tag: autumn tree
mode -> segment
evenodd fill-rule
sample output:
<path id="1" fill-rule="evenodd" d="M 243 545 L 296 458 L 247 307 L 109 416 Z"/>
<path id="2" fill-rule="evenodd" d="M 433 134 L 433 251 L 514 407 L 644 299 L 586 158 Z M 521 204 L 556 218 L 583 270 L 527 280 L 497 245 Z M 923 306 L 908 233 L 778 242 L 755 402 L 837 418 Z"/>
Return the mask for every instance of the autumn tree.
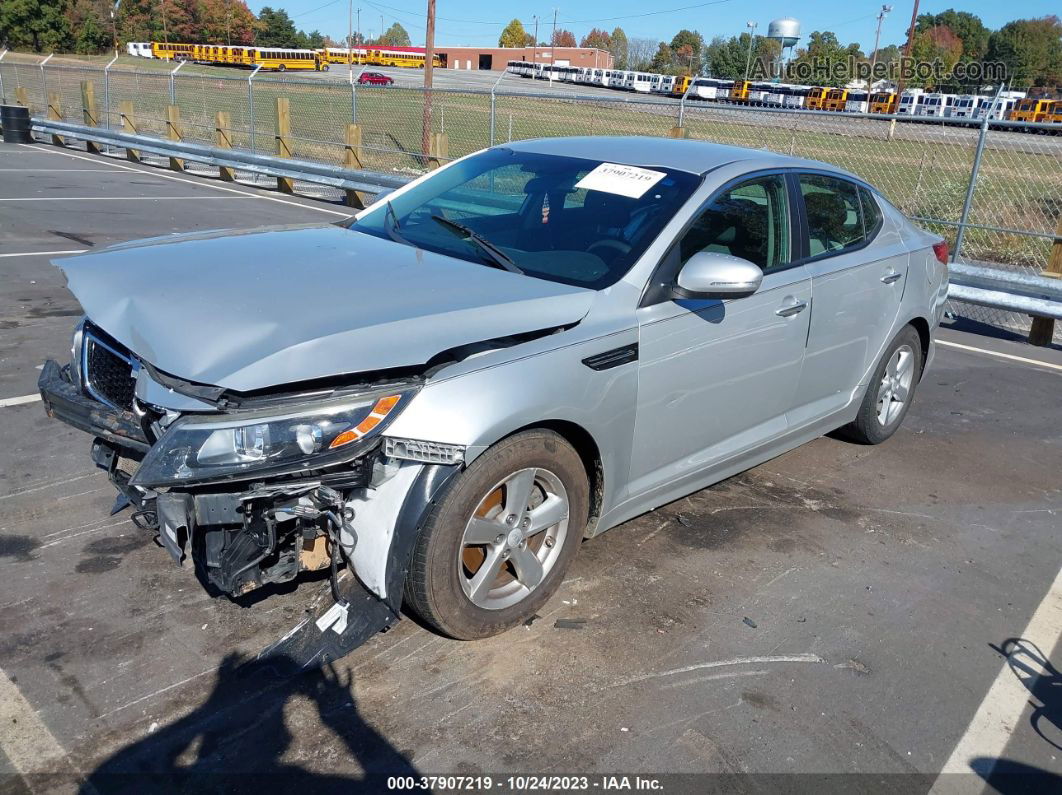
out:
<path id="1" fill-rule="evenodd" d="M 208 43 L 222 43 L 238 45 L 250 45 L 255 39 L 255 31 L 256 19 L 243 0 L 198 0 L 198 13 L 199 33 L 197 39 Z"/>
<path id="2" fill-rule="evenodd" d="M 551 36 L 551 45 L 557 47 L 577 47 L 575 36 L 571 31 L 564 29 L 556 29 Z"/>
<path id="3" fill-rule="evenodd" d="M 970 62 L 981 60 L 986 54 L 991 33 L 979 17 L 971 13 L 949 9 L 939 14 L 923 14 L 918 16 L 916 23 L 916 34 L 923 33 L 931 29 L 941 27 L 946 28 L 960 40 L 962 46 L 961 61 Z"/>
<path id="4" fill-rule="evenodd" d="M 501 34 L 499 40 L 499 47 L 508 48 L 521 48 L 527 45 L 528 35 L 519 19 L 513 19 L 506 25 Z"/>
<path id="5" fill-rule="evenodd" d="M 942 75 L 923 78 L 916 74 L 908 83 L 911 87 L 923 86 L 929 89 L 937 89 L 949 84 L 952 72 L 962 53 L 962 40 L 946 26 L 935 26 L 915 35 L 911 53 L 913 59 L 919 63 L 937 64 Z"/>
<path id="6" fill-rule="evenodd" d="M 610 47 L 610 35 L 604 30 L 596 28 L 592 28 L 589 33 L 584 36 L 580 42 L 579 47 L 594 48 L 606 50 Z"/>

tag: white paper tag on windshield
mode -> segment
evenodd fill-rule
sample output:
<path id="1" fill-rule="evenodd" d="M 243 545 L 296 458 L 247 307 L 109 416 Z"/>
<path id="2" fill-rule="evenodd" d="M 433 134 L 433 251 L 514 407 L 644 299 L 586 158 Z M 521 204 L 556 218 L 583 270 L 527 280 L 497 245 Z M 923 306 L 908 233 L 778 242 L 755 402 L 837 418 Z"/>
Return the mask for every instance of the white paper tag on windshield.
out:
<path id="1" fill-rule="evenodd" d="M 595 190 L 625 196 L 631 198 L 639 198 L 666 175 L 666 173 L 627 165 L 608 163 L 602 163 L 591 171 L 574 186 L 578 189 Z"/>

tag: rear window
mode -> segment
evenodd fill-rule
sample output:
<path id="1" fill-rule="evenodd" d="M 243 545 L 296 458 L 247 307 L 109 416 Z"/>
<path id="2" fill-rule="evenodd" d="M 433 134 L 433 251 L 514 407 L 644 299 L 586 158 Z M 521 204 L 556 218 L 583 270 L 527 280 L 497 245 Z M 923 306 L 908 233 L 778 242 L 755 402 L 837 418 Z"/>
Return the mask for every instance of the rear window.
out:
<path id="1" fill-rule="evenodd" d="M 854 184 L 841 179 L 818 175 L 805 174 L 799 177 L 801 192 L 804 200 L 809 234 L 809 253 L 812 257 L 840 252 L 861 245 L 866 239 L 863 224 L 859 188 Z"/>

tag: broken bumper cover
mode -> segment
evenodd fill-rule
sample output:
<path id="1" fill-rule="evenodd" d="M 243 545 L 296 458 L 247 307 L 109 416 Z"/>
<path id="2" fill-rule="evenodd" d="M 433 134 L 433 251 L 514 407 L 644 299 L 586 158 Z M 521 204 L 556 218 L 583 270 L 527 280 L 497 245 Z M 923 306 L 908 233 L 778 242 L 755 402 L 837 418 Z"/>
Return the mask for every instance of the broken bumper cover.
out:
<path id="1" fill-rule="evenodd" d="M 137 416 L 131 412 L 112 408 L 85 395 L 78 384 L 71 382 L 68 368 L 63 368 L 53 360 L 46 360 L 38 381 L 38 387 L 48 415 L 118 446 L 142 454 L 147 452 L 151 445 Z"/>

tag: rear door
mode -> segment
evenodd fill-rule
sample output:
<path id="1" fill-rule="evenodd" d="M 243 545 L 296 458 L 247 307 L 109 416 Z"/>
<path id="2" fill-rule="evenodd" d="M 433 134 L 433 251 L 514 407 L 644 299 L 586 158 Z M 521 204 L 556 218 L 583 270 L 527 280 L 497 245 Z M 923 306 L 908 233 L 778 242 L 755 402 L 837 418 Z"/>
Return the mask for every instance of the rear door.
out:
<path id="1" fill-rule="evenodd" d="M 897 317 L 907 274 L 909 256 L 898 227 L 885 216 L 872 191 L 847 179 L 824 173 L 798 173 L 791 175 L 800 204 L 805 263 L 812 281 L 813 309 L 804 363 L 789 420 L 794 428 L 844 407 L 878 358 Z"/>

